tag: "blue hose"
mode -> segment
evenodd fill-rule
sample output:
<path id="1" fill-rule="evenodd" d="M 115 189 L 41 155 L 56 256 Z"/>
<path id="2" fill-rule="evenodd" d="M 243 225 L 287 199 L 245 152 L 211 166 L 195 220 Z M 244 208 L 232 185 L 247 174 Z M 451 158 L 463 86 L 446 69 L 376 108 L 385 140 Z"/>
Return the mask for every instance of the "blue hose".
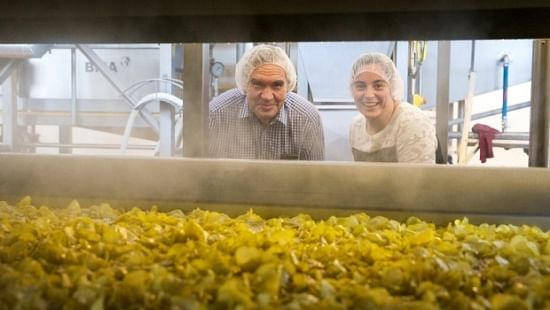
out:
<path id="1" fill-rule="evenodd" d="M 503 88 L 502 109 L 502 130 L 503 132 L 507 129 L 508 125 L 507 121 L 508 105 L 508 93 L 509 71 L 509 58 L 506 54 L 503 58 Z"/>

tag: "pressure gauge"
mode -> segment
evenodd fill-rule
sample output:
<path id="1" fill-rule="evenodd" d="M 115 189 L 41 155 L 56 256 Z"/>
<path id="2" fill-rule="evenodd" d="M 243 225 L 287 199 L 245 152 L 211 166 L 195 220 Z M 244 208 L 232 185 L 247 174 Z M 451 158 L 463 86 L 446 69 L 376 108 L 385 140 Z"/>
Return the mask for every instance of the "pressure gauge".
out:
<path id="1" fill-rule="evenodd" d="M 210 67 L 210 71 L 211 75 L 217 78 L 223 75 L 224 70 L 224 66 L 223 63 L 219 62 L 213 62 Z"/>

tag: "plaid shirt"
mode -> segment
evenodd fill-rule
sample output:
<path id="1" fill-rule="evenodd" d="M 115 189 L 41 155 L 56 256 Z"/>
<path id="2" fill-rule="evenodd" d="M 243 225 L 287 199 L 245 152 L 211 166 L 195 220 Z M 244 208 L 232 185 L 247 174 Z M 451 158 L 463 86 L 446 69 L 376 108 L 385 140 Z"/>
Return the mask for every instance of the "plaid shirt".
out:
<path id="1" fill-rule="evenodd" d="M 255 159 L 264 159 L 268 160 L 281 159 L 324 160 L 324 135 L 320 115 L 314 105 L 295 93 L 289 92 L 286 97 L 284 105 L 277 117 L 269 125 L 263 125 L 249 110 L 245 95 L 237 89 L 231 89 L 210 101 L 209 124 L 209 142 L 208 151 L 209 157 L 222 158 Z"/>

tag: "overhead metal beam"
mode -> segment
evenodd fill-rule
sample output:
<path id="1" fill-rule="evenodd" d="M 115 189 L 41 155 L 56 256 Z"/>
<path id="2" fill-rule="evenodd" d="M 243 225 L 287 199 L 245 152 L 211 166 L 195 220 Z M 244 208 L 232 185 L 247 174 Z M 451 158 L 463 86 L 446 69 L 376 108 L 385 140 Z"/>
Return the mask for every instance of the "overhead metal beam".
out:
<path id="1" fill-rule="evenodd" d="M 550 17 L 550 3 L 545 0 L 465 0 L 461 1 L 447 0 L 392 0 L 380 5 L 379 1 L 369 0 L 360 1 L 354 0 L 318 0 L 313 3 L 309 0 L 295 0 L 288 5 L 276 0 L 228 0 L 224 1 L 212 0 L 138 0 L 128 1 L 100 0 L 84 2 L 71 0 L 44 1 L 38 0 L 21 0 L 0 2 L 0 42 L 7 43 L 50 42 L 61 43 L 98 43 L 113 42 L 122 43 L 225 42 L 361 40 L 438 40 L 536 38 L 550 37 L 550 28 L 546 25 Z"/>

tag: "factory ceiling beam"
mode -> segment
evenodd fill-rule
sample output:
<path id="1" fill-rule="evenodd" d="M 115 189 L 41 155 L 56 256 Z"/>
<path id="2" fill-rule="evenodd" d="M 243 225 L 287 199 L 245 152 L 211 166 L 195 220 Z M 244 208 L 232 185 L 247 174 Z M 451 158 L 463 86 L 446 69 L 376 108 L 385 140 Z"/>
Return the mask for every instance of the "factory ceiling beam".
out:
<path id="1" fill-rule="evenodd" d="M 539 38 L 550 37 L 550 28 L 546 25 L 550 17 L 550 2 L 545 0 L 464 0 L 460 1 L 444 0 L 397 0 L 387 1 L 382 4 L 378 1 L 334 0 L 293 0 L 288 3 L 278 0 L 225 0 L 156 0 L 97 0 L 84 3 L 72 0 L 19 0 L 0 3 L 0 43 L 26 43 L 30 42 L 59 43 L 105 43 L 220 42 L 351 40 L 435 40 Z"/>

